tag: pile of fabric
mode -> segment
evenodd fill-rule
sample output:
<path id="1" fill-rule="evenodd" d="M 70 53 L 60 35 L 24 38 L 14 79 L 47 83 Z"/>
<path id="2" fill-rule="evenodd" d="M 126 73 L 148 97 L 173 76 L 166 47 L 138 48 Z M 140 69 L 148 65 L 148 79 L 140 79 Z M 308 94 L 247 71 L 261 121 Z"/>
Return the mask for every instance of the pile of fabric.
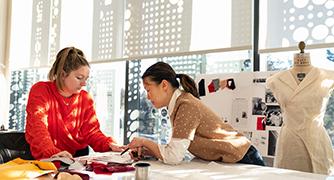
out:
<path id="1" fill-rule="evenodd" d="M 85 174 L 85 171 L 92 171 L 96 174 L 102 174 L 111 175 L 112 173 L 121 172 L 132 171 L 136 169 L 130 164 L 108 163 L 107 164 L 96 162 L 91 162 L 82 164 L 83 169 L 72 169 L 75 163 L 68 164 L 63 162 L 57 161 L 48 162 L 44 161 L 32 160 L 24 160 L 20 158 L 16 158 L 16 159 L 0 165 L 0 177 L 4 179 L 33 179 L 42 176 L 50 177 L 50 179 L 65 180 L 89 180 L 90 178 L 88 174 Z M 74 162 L 78 163 L 77 161 Z"/>

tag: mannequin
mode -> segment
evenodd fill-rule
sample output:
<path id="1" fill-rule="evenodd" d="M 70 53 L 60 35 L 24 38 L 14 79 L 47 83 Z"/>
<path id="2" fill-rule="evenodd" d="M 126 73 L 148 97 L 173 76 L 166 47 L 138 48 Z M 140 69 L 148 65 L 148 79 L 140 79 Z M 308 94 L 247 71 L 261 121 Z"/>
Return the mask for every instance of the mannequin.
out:
<path id="1" fill-rule="evenodd" d="M 275 98 L 279 104 L 282 111 L 283 121 L 277 142 L 274 163 L 274 167 L 282 168 L 314 173 L 325 174 L 334 174 L 334 162 L 332 144 L 330 139 L 323 125 L 323 119 L 329 97 L 334 87 L 334 71 L 327 70 L 311 66 L 309 53 L 304 53 L 305 43 L 300 41 L 299 46 L 301 52 L 294 55 L 294 63 L 292 68 L 288 70 L 279 72 L 267 78 L 266 82 L 267 88 L 271 90 Z"/>
<path id="2" fill-rule="evenodd" d="M 300 50 L 300 53 L 298 53 L 294 54 L 294 57 L 293 66 L 291 70 L 291 72 L 297 83 L 298 84 L 304 79 L 307 74 L 313 67 L 311 64 L 310 58 L 310 54 L 308 53 L 304 53 L 305 45 L 306 44 L 302 41 L 301 41 L 298 46 Z"/>

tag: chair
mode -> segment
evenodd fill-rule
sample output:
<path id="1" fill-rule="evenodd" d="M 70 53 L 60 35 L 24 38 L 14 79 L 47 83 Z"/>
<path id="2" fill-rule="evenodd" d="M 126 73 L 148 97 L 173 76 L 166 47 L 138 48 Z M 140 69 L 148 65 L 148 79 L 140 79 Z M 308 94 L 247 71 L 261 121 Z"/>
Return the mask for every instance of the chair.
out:
<path id="1" fill-rule="evenodd" d="M 33 160 L 34 159 L 30 151 L 30 147 L 25 138 L 25 133 L 23 132 L 11 131 L 0 131 L 0 164 L 4 163 L 19 157 L 23 159 L 29 160 Z M 74 157 L 89 155 L 89 148 L 88 146 L 85 148 L 77 151 L 74 155 Z"/>
<path id="2" fill-rule="evenodd" d="M 23 159 L 32 160 L 33 158 L 30 152 L 30 147 L 28 143 L 26 142 L 25 138 L 25 134 L 24 132 L 10 131 L 0 131 L 0 164 L 7 162 L 11 160 L 19 157 Z"/>

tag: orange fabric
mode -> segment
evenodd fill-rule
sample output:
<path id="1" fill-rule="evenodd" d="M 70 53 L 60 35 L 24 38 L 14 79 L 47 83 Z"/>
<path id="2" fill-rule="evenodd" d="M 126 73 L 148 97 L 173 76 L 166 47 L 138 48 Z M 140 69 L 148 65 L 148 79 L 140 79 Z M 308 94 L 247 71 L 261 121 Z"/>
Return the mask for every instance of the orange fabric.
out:
<path id="1" fill-rule="evenodd" d="M 19 159 L 21 158 L 17 158 L 13 160 L 3 164 L 0 164 L 0 175 L 1 179 L 31 179 L 57 170 L 53 163 L 49 162 L 34 161 Z"/>
<path id="2" fill-rule="evenodd" d="M 109 144 L 114 141 L 111 137 L 106 137 L 100 130 L 100 126 L 96 114 L 93 100 L 87 92 L 83 90 L 78 94 L 72 96 L 71 98 L 67 99 L 60 95 L 54 82 L 38 82 L 31 87 L 28 102 L 26 109 L 27 113 L 26 126 L 26 140 L 30 145 L 30 149 L 33 157 L 37 159 L 48 158 L 54 154 L 65 150 L 73 154 L 78 150 L 84 148 L 89 145 L 96 151 L 101 152 L 110 151 Z"/>

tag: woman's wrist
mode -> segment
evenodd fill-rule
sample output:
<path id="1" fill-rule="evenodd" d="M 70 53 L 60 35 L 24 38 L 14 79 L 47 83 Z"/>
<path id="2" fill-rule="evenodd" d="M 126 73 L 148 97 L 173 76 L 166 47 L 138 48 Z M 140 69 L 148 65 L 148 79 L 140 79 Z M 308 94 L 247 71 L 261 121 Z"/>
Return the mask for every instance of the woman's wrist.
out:
<path id="1" fill-rule="evenodd" d="M 110 150 L 113 151 L 115 150 L 116 143 L 112 142 L 110 142 L 109 145 Z"/>
<path id="2" fill-rule="evenodd" d="M 111 142 L 110 144 L 109 142 L 109 149 L 112 151 L 117 152 L 121 152 L 125 150 L 126 148 L 126 146 L 120 145 L 115 142 Z"/>
<path id="3" fill-rule="evenodd" d="M 147 141 L 149 141 L 145 138 L 141 138 L 141 142 L 140 143 L 142 147 L 146 147 L 147 145 Z"/>

